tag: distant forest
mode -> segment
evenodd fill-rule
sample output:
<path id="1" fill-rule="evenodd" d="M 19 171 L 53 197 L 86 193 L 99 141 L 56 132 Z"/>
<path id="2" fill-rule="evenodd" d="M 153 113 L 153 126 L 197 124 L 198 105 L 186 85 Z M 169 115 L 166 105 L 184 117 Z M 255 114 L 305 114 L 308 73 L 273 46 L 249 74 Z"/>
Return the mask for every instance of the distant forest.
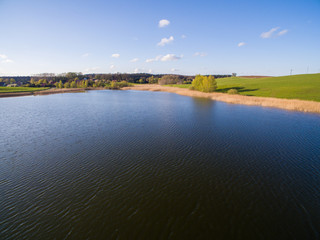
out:
<path id="1" fill-rule="evenodd" d="M 175 80 L 171 83 L 191 83 L 195 76 L 160 74 L 136 73 L 126 73 L 104 74 L 85 74 L 74 72 L 70 72 L 66 73 L 60 74 L 47 73 L 39 74 L 31 76 L 4 76 L 0 77 L 0 82 L 3 85 L 15 84 L 19 86 L 38 87 L 52 87 L 57 86 L 57 83 L 63 84 L 75 82 L 79 82 L 88 81 L 90 85 L 102 83 L 109 83 L 113 81 L 117 82 L 121 82 L 125 81 L 129 83 L 147 83 L 152 84 L 164 82 L 163 79 L 170 79 Z M 231 75 L 211 75 L 215 78 L 231 77 Z"/>

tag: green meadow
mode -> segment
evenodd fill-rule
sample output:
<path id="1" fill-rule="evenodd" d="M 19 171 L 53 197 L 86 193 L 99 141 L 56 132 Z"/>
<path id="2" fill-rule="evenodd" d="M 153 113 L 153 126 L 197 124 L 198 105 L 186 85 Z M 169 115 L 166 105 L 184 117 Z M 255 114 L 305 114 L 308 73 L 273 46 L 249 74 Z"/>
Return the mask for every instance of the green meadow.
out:
<path id="1" fill-rule="evenodd" d="M 48 89 L 50 88 L 40 88 L 24 87 L 0 87 L 0 93 L 6 93 L 23 92 L 32 92 L 44 90 Z"/>
<path id="2" fill-rule="evenodd" d="M 218 87 L 216 92 L 226 93 L 230 89 L 237 89 L 238 93 L 242 95 L 251 96 L 282 98 L 292 99 L 311 100 L 320 102 L 320 74 L 304 74 L 302 75 L 297 75 L 278 77 L 256 78 L 246 78 L 238 77 L 222 78 L 216 79 Z M 180 85 L 169 85 L 184 88 L 188 88 L 192 85 L 188 84 L 184 84 Z"/>

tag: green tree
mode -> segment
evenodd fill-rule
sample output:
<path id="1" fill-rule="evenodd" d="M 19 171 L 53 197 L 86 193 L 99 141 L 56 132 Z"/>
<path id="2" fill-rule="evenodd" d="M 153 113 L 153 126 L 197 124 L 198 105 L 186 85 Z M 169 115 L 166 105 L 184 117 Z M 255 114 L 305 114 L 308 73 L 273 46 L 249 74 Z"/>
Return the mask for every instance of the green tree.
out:
<path id="1" fill-rule="evenodd" d="M 144 79 L 140 78 L 142 79 L 139 79 L 139 83 L 141 84 L 145 82 Z"/>
<path id="2" fill-rule="evenodd" d="M 70 83 L 69 82 L 65 82 L 64 87 L 65 88 L 70 88 Z"/>
<path id="3" fill-rule="evenodd" d="M 214 77 L 210 75 L 211 76 L 205 77 L 203 79 L 203 91 L 206 92 L 214 92 L 216 90 L 217 86 L 216 79 L 215 81 Z"/>
<path id="4" fill-rule="evenodd" d="M 63 84 L 61 80 L 59 81 L 61 82 L 59 82 L 57 87 L 59 88 L 63 88 L 64 85 Z"/>
<path id="5" fill-rule="evenodd" d="M 196 76 L 192 83 L 192 86 L 194 90 L 202 91 L 203 89 L 203 76 L 199 75 L 196 75 Z"/>
<path id="6" fill-rule="evenodd" d="M 72 88 L 76 88 L 77 86 L 75 81 L 72 81 L 70 84 L 71 89 Z"/>
<path id="7" fill-rule="evenodd" d="M 66 76 L 68 79 L 72 79 L 76 78 L 78 74 L 74 72 L 68 72 L 66 75 Z"/>
<path id="8" fill-rule="evenodd" d="M 205 76 L 197 75 L 193 81 L 192 83 L 192 87 L 195 91 L 196 90 L 204 92 L 212 92 L 216 90 L 217 86 L 216 80 L 215 80 L 213 76 Z"/>
<path id="9" fill-rule="evenodd" d="M 88 80 L 85 80 L 83 83 L 83 87 L 86 88 L 88 87 Z"/>
<path id="10" fill-rule="evenodd" d="M 160 85 L 173 84 L 182 84 L 183 82 L 183 80 L 179 77 L 181 76 L 175 75 L 165 75 L 161 77 L 158 81 L 158 82 Z"/>
<path id="11" fill-rule="evenodd" d="M 14 78 L 10 78 L 10 84 L 14 84 L 16 82 Z"/>

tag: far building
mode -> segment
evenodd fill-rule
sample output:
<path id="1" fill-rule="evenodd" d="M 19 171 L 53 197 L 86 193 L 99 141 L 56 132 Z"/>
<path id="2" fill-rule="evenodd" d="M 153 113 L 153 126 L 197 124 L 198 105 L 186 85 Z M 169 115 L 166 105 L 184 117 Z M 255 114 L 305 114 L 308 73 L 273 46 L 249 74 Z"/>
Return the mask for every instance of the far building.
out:
<path id="1" fill-rule="evenodd" d="M 232 73 L 232 77 L 236 77 L 237 75 L 237 73 Z"/>

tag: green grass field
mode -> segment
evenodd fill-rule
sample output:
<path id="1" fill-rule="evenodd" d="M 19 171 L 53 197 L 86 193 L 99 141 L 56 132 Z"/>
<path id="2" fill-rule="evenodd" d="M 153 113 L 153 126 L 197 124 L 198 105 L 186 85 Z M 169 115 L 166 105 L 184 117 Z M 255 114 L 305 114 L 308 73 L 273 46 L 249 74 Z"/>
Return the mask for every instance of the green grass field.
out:
<path id="1" fill-rule="evenodd" d="M 320 102 L 320 74 L 306 74 L 302 75 L 298 75 L 279 77 L 257 78 L 245 78 L 237 77 L 223 78 L 217 79 L 218 89 L 215 91 L 225 93 L 230 89 L 237 89 L 240 95 L 255 96 L 268 97 L 283 98 L 292 99 L 311 100 Z M 191 84 L 183 84 L 181 85 L 168 85 L 184 88 L 188 88 Z"/>
<path id="2" fill-rule="evenodd" d="M 44 90 L 48 89 L 50 88 L 40 88 L 24 87 L 0 87 L 0 93 L 5 93 L 22 92 L 32 92 Z"/>

